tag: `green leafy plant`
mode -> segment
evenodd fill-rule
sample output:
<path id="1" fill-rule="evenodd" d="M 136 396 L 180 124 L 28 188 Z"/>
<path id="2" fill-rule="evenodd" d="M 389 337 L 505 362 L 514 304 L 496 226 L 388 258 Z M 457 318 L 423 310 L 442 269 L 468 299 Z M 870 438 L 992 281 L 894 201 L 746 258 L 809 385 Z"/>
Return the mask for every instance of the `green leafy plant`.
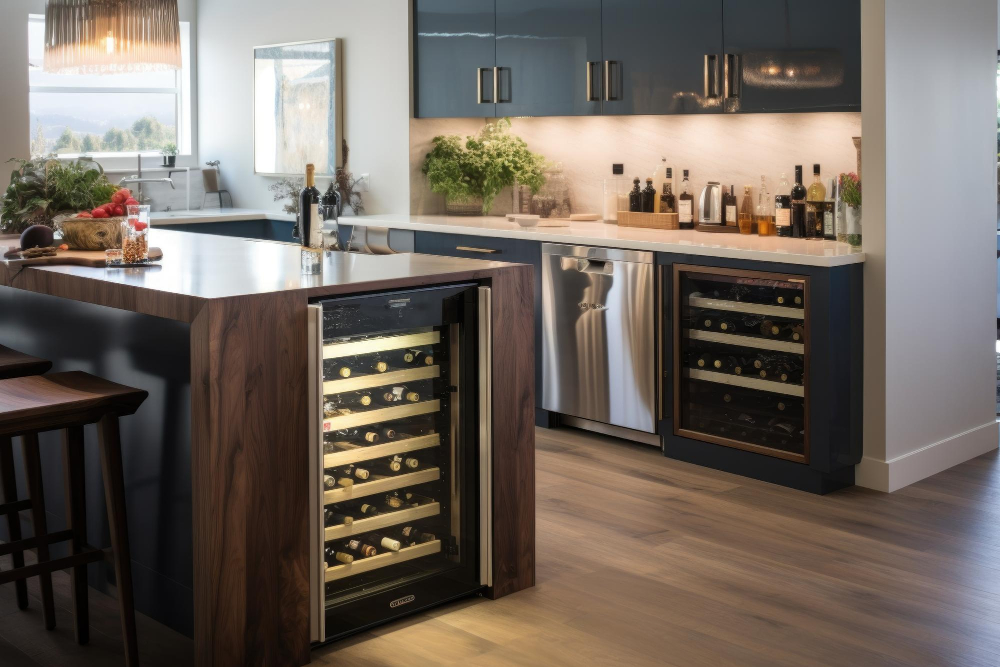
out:
<path id="1" fill-rule="evenodd" d="M 178 149 L 175 143 L 167 143 L 163 148 L 160 153 L 165 156 L 176 156 L 178 153 Z"/>
<path id="2" fill-rule="evenodd" d="M 109 202 L 118 187 L 109 182 L 99 164 L 86 158 L 69 161 L 62 161 L 50 158 L 38 158 L 30 160 L 10 160 L 19 164 L 12 174 L 0 208 L 0 233 L 20 233 L 26 228 L 36 224 L 53 226 L 53 218 L 60 214 L 89 210 Z"/>
<path id="3" fill-rule="evenodd" d="M 840 186 L 841 198 L 844 203 L 850 206 L 860 207 L 862 202 L 861 185 L 860 179 L 854 172 L 849 173 L 842 173 L 840 176 Z"/>
<path id="4" fill-rule="evenodd" d="M 422 171 L 427 176 L 432 191 L 444 195 L 448 200 L 460 202 L 482 197 L 484 213 L 489 213 L 495 198 L 504 187 L 512 186 L 516 183 L 529 187 L 535 195 L 545 182 L 545 158 L 530 151 L 523 139 L 510 133 L 511 119 L 504 118 L 494 123 L 487 124 L 478 135 L 467 137 L 464 146 L 459 136 L 438 136 L 433 139 L 433 148 L 426 156 Z"/>

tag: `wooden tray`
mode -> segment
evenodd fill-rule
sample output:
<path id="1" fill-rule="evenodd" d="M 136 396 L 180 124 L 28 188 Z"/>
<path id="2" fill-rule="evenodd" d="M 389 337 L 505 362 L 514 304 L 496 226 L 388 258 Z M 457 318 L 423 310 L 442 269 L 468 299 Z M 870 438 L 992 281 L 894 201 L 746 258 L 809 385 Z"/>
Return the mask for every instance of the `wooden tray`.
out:
<path id="1" fill-rule="evenodd" d="M 54 256 L 25 259 L 16 258 L 3 260 L 5 265 L 10 268 L 19 268 L 32 266 L 70 265 L 102 268 L 106 267 L 106 256 L 104 250 L 90 251 L 80 251 L 68 250 L 59 252 Z M 149 258 L 151 262 L 159 261 L 163 256 L 162 250 L 152 246 L 149 250 Z M 128 265 L 132 266 L 143 266 L 141 265 Z"/>
<path id="2" fill-rule="evenodd" d="M 673 213 L 643 213 L 623 211 L 618 211 L 618 223 L 619 227 L 631 227 L 655 229 L 668 230 L 675 230 L 679 229 L 679 214 Z"/>
<path id="3" fill-rule="evenodd" d="M 696 231 L 708 233 L 739 233 L 739 229 L 738 226 L 732 225 L 710 224 L 696 223 L 695 228 Z"/>

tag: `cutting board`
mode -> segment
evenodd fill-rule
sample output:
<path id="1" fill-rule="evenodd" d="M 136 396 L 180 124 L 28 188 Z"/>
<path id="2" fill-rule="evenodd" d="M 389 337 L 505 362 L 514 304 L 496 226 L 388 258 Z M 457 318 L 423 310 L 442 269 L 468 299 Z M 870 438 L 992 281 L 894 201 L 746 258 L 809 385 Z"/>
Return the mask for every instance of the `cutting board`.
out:
<path id="1" fill-rule="evenodd" d="M 10 268 L 18 268 L 34 266 L 70 265 L 102 268 L 106 267 L 106 258 L 104 250 L 94 251 L 60 251 L 54 256 L 25 259 L 18 258 L 3 260 L 5 265 Z M 159 261 L 163 256 L 162 250 L 152 246 L 149 250 L 149 261 Z"/>

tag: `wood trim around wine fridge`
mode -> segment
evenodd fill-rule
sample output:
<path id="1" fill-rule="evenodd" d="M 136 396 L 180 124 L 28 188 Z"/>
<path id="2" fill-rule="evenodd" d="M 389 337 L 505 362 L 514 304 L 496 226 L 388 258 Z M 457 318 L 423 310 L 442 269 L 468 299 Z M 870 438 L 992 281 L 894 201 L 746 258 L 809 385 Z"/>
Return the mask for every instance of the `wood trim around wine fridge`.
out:
<path id="1" fill-rule="evenodd" d="M 716 267 L 679 264 L 673 264 L 672 304 L 673 320 L 673 431 L 674 435 L 805 464 L 810 463 L 810 353 L 812 337 L 810 280 L 808 276 Z M 681 273 L 695 273 L 803 283 L 804 301 L 804 328 L 806 332 L 803 359 L 803 379 L 804 395 L 803 404 L 804 426 L 803 455 L 681 428 L 681 389 L 682 373 L 680 353 L 683 334 L 681 323 Z"/>

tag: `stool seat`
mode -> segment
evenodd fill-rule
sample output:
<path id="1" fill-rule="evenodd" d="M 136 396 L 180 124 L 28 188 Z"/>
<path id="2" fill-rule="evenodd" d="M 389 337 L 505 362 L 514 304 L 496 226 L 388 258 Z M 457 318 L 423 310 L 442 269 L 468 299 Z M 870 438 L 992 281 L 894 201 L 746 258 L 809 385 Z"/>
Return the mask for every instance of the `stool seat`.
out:
<path id="1" fill-rule="evenodd" d="M 46 431 L 97 422 L 103 415 L 112 414 L 120 416 L 133 414 L 148 396 L 148 392 L 122 385 L 80 371 L 73 371 L 46 375 L 38 375 L 0 380 L 0 435 L 12 435 L 35 431 Z"/>
<path id="2" fill-rule="evenodd" d="M 53 366 L 50 361 L 22 353 L 0 344 L 0 379 L 12 378 L 21 376 L 41 374 L 46 372 Z"/>

